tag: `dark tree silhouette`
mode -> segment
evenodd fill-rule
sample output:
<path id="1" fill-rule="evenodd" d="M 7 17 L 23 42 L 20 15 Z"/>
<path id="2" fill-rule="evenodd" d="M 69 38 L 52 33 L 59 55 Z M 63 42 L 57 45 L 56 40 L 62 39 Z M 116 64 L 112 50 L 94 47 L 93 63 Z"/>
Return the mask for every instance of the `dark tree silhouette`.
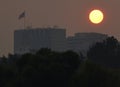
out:
<path id="1" fill-rule="evenodd" d="M 104 65 L 110 67 L 120 67 L 120 65 L 118 61 L 120 61 L 120 46 L 118 40 L 113 37 L 108 37 L 107 39 L 102 42 L 98 42 L 90 48 L 90 49 L 87 54 L 88 59 L 94 61 L 96 63 Z"/>
<path id="2" fill-rule="evenodd" d="M 28 53 L 20 56 L 18 55 L 9 55 L 8 58 L 4 58 L 4 56 L 0 61 L 0 87 L 49 87 L 47 86 L 54 87 L 120 87 L 120 79 L 119 75 L 116 74 L 107 70 L 107 69 L 100 66 L 94 63 L 87 60 L 86 62 L 82 54 L 78 55 L 78 54 L 72 51 L 60 52 L 51 51 L 51 50 L 46 48 L 40 50 L 34 54 Z M 116 48 L 114 45 L 112 48 Z"/>

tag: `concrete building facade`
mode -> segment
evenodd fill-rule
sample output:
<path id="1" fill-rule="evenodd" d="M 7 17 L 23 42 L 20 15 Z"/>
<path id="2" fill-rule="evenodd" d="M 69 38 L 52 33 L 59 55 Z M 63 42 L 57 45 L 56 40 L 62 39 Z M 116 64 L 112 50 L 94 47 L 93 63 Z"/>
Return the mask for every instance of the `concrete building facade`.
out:
<path id="1" fill-rule="evenodd" d="M 76 33 L 74 36 L 70 37 L 67 38 L 67 50 L 72 50 L 76 52 L 80 52 L 85 53 L 88 51 L 91 46 L 97 42 L 105 40 L 108 36 L 109 35 L 97 33 Z"/>
<path id="2" fill-rule="evenodd" d="M 55 28 L 38 28 L 34 29 L 29 29 L 19 30 L 15 30 L 14 35 L 14 53 L 17 54 L 22 54 L 30 52 L 33 52 L 38 50 L 42 48 L 50 48 L 51 50 L 58 51 L 64 51 L 66 48 L 66 31 L 65 29 Z"/>
<path id="3" fill-rule="evenodd" d="M 66 29 L 56 28 L 39 28 L 33 29 L 29 28 L 31 29 L 17 30 L 15 30 L 14 33 L 14 54 L 22 54 L 30 52 L 35 52 L 42 48 L 49 48 L 54 51 L 61 51 L 72 50 L 76 52 L 80 52 L 85 53 L 89 50 L 90 46 L 91 46 L 97 42 L 102 41 L 108 37 L 107 35 L 98 33 L 76 33 L 74 36 L 66 37 Z"/>

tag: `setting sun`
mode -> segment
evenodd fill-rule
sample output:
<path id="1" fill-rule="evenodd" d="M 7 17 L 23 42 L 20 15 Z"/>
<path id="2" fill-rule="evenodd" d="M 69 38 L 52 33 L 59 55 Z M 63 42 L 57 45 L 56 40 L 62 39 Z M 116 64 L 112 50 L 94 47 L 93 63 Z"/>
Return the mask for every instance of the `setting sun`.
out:
<path id="1" fill-rule="evenodd" d="M 92 23 L 97 24 L 101 23 L 103 21 L 104 15 L 102 11 L 98 10 L 92 10 L 89 14 L 89 19 Z"/>

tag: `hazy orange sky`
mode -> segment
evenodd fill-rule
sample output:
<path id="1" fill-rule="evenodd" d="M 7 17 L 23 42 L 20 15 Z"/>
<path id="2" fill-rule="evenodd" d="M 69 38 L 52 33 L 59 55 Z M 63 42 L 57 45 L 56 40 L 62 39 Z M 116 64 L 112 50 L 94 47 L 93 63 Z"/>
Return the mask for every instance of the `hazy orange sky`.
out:
<path id="1" fill-rule="evenodd" d="M 26 20 L 27 25 L 31 25 L 34 27 L 44 27 L 58 25 L 56 26 L 62 27 L 67 29 L 67 35 L 72 35 L 77 32 L 96 32 L 103 33 L 111 35 L 113 35 L 118 38 L 120 39 L 119 37 L 120 31 L 120 0 L 0 0 L 0 55 L 1 55 L 14 52 L 13 51 L 13 34 L 14 30 L 18 29 L 23 27 L 23 20 L 18 20 L 18 16 L 25 10 L 27 15 Z M 102 24 L 96 25 L 90 23 L 88 19 L 88 17 L 89 11 L 92 9 L 100 9 L 104 12 L 105 16 L 105 18 Z"/>

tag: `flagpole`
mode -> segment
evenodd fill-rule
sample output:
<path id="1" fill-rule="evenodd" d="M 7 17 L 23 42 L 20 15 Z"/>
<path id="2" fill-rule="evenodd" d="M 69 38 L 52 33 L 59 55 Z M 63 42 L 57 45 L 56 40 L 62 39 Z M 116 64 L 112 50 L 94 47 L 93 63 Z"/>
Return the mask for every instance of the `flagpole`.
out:
<path id="1" fill-rule="evenodd" d="M 25 27 L 23 27 L 25 30 L 26 26 L 26 16 L 25 16 L 23 22 L 23 26 Z"/>
<path id="2" fill-rule="evenodd" d="M 24 30 L 26 27 L 26 12 L 24 10 Z"/>

